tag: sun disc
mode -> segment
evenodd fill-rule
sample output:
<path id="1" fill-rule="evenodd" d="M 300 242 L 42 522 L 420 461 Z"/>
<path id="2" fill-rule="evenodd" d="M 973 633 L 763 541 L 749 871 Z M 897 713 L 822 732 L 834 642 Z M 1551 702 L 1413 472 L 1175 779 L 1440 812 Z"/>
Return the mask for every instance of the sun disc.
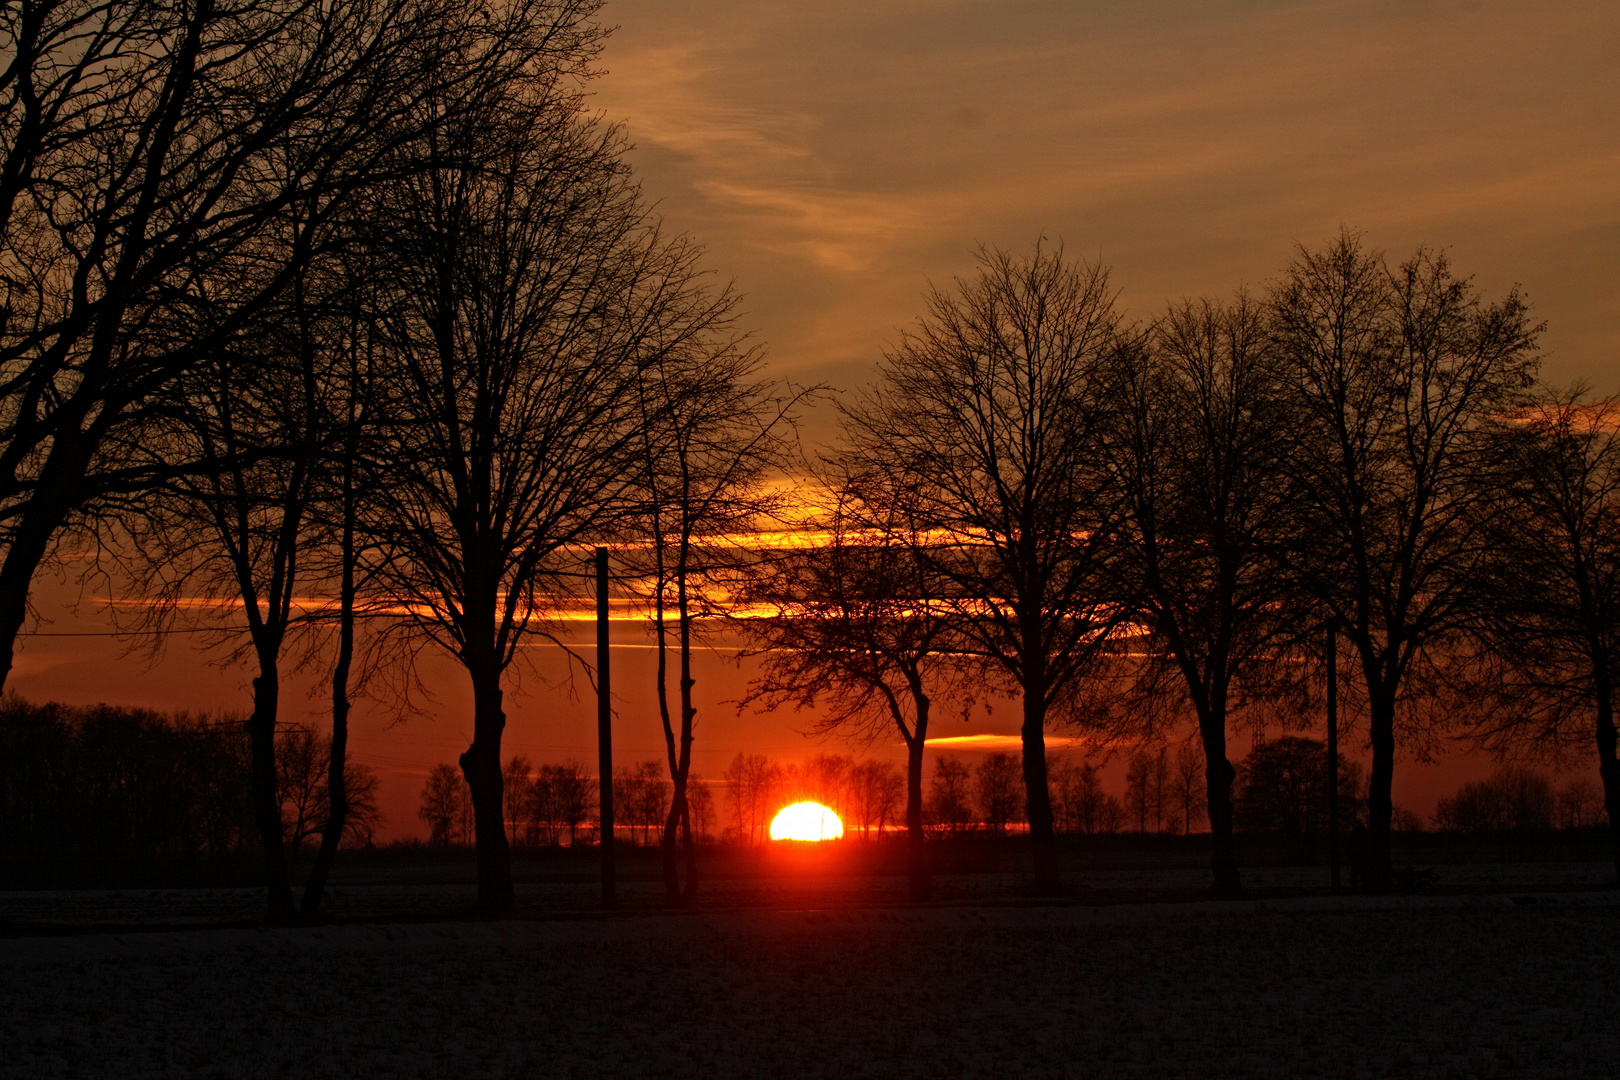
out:
<path id="1" fill-rule="evenodd" d="M 843 836 L 843 828 L 839 819 L 829 808 L 813 802 L 801 802 L 786 807 L 779 812 L 773 820 L 769 829 L 771 840 L 817 841 L 837 839 Z"/>

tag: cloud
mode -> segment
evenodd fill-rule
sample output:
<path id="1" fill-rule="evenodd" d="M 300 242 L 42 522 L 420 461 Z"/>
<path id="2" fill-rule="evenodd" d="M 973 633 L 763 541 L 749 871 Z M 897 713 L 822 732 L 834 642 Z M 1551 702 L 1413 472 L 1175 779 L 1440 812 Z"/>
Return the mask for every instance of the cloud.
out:
<path id="1" fill-rule="evenodd" d="M 928 738 L 925 745 L 936 750 L 951 751 L 1019 751 L 1022 747 L 1022 738 L 1016 735 L 983 734 L 979 735 L 936 738 Z M 1048 749 L 1068 749 L 1091 745 L 1087 739 L 1046 735 L 1045 744 Z"/>
<path id="2" fill-rule="evenodd" d="M 1493 292 L 1522 280 L 1552 322 L 1552 351 L 1563 348 L 1560 326 L 1579 327 L 1582 354 L 1620 352 L 1616 297 L 1572 286 L 1567 237 L 1582 235 L 1581 265 L 1616 262 L 1620 200 L 1612 181 L 1620 160 L 1620 7 L 1600 0 L 1554 5 L 1439 0 L 1424 4 L 1339 0 L 1101 5 L 1042 0 L 767 5 L 731 0 L 616 0 L 607 14 L 622 27 L 610 43 L 597 100 L 609 116 L 626 118 L 649 194 L 661 199 L 669 222 L 710 244 L 712 263 L 750 295 L 750 312 L 783 372 L 861 374 L 916 311 L 923 284 L 968 269 L 976 240 L 1018 248 L 1045 234 L 1114 264 L 1125 302 L 1144 315 L 1166 299 L 1261 281 L 1282 266 L 1294 241 L 1312 243 L 1351 223 L 1397 255 L 1422 242 L 1454 245 L 1460 265 Z"/>

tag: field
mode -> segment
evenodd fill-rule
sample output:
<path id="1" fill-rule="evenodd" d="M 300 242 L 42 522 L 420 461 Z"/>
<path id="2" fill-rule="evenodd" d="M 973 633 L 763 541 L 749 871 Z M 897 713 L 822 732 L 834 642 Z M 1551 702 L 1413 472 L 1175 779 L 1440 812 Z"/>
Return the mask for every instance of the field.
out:
<path id="1" fill-rule="evenodd" d="M 1019 896 L 1019 876 L 984 868 L 941 878 L 942 900 L 920 907 L 891 901 L 899 880 L 813 860 L 729 868 L 696 913 L 661 912 L 646 863 L 631 862 L 622 912 L 595 914 L 586 863 L 564 862 L 520 887 L 523 918 L 492 923 L 453 915 L 471 897 L 457 867 L 423 867 L 351 873 L 338 904 L 349 921 L 314 928 L 266 929 L 228 923 L 251 917 L 254 893 L 232 889 L 0 893 L 11 937 L 0 941 L 0 1073 L 19 1076 L 384 1077 L 618 1076 L 1613 1077 L 1620 1052 L 1620 893 L 1591 885 L 1604 869 L 1591 861 L 1436 866 L 1419 894 L 1390 897 L 1331 897 L 1305 887 L 1321 867 L 1277 867 L 1250 873 L 1256 899 L 1144 901 L 1145 889 L 1175 899 L 1198 872 L 1160 854 L 1077 876 L 1067 899 L 1043 903 Z"/>

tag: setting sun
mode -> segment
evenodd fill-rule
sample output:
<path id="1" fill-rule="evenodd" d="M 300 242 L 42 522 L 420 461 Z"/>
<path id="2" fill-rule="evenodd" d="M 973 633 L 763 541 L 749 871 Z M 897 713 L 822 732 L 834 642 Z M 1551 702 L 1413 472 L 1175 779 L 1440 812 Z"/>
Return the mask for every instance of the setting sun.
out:
<path id="1" fill-rule="evenodd" d="M 776 840 L 819 841 L 841 838 L 843 834 L 843 827 L 838 817 L 828 808 L 813 802 L 801 802 L 789 806 L 780 811 L 773 820 L 770 827 L 770 838 Z"/>

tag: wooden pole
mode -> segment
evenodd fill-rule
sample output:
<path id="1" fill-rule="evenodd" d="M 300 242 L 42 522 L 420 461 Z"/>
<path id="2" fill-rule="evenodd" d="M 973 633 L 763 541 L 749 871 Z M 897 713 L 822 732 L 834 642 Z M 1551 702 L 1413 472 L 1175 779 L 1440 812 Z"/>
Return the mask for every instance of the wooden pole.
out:
<path id="1" fill-rule="evenodd" d="M 608 601 L 608 552 L 606 547 L 596 547 L 595 554 L 597 616 L 597 664 L 600 819 L 599 842 L 601 865 L 602 900 L 605 907 L 612 908 L 616 903 L 616 873 L 614 849 L 614 814 L 612 784 L 613 768 L 612 762 L 610 656 Z"/>
<path id="2" fill-rule="evenodd" d="M 1336 894 L 1340 891 L 1341 882 L 1339 856 L 1338 741 L 1337 692 L 1336 624 L 1330 622 L 1327 627 L 1326 652 L 1327 682 L 1326 700 L 1327 718 L 1328 792 L 1328 809 L 1330 841 L 1331 891 Z"/>

